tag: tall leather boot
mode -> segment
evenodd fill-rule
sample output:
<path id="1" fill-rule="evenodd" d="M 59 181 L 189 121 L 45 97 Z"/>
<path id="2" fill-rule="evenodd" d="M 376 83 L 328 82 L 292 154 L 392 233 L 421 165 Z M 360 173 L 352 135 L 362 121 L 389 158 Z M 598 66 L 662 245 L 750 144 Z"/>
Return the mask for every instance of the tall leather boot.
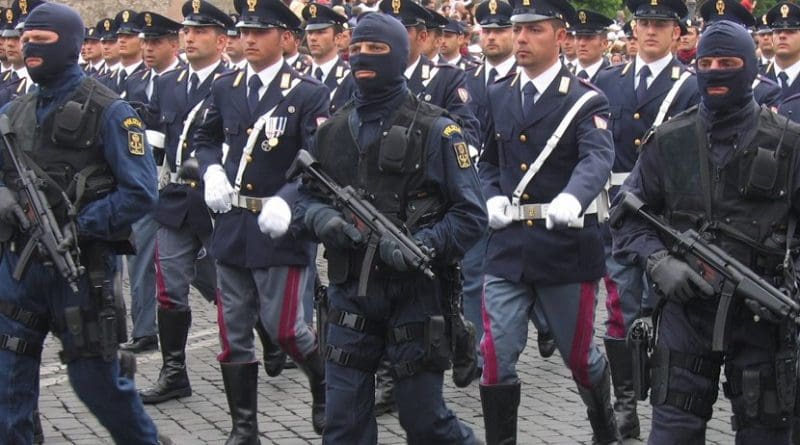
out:
<path id="1" fill-rule="evenodd" d="M 615 398 L 614 409 L 620 433 L 623 439 L 636 438 L 640 437 L 640 425 L 637 412 L 637 397 L 634 390 L 633 381 L 633 374 L 632 351 L 627 347 L 625 339 L 605 339 L 605 347 L 610 369 Z"/>
<path id="2" fill-rule="evenodd" d="M 394 394 L 395 384 L 390 372 L 391 364 L 388 360 L 384 358 L 379 362 L 379 366 L 376 372 L 376 389 L 374 410 L 377 417 L 395 410 L 395 399 Z"/>
<path id="3" fill-rule="evenodd" d="M 268 376 L 273 377 L 280 375 L 283 369 L 287 358 L 287 354 L 283 352 L 277 344 L 272 341 L 263 325 L 261 320 L 259 319 L 255 325 L 255 329 L 259 337 L 262 344 L 264 365 L 265 370 Z"/>
<path id="4" fill-rule="evenodd" d="M 520 399 L 520 382 L 510 384 L 480 385 L 480 395 L 485 426 L 486 445 L 515 445 L 517 441 L 517 416 Z"/>
<path id="5" fill-rule="evenodd" d="M 312 423 L 314 430 L 317 434 L 322 434 L 325 426 L 326 381 L 325 376 L 324 360 L 317 349 L 307 356 L 304 362 L 297 365 L 305 373 L 309 380 L 310 389 L 312 397 Z"/>
<path id="6" fill-rule="evenodd" d="M 157 313 L 160 343 L 163 362 L 159 378 L 155 386 L 139 391 L 142 402 L 146 404 L 155 404 L 178 398 L 191 396 L 192 392 L 186 369 L 185 354 L 185 349 L 189 328 L 191 324 L 191 311 L 178 311 L 163 309 L 159 309 Z"/>
<path id="7" fill-rule="evenodd" d="M 597 445 L 617 444 L 621 443 L 621 438 L 617 426 L 614 411 L 611 405 L 610 384 L 610 377 L 608 367 L 604 371 L 601 381 L 594 388 L 587 388 L 577 385 L 580 395 L 587 407 L 587 414 L 593 431 L 592 444 Z"/>
<path id="8" fill-rule="evenodd" d="M 225 391 L 232 421 L 232 429 L 225 445 L 260 445 L 257 417 L 257 388 L 258 362 L 250 363 L 220 363 Z"/>

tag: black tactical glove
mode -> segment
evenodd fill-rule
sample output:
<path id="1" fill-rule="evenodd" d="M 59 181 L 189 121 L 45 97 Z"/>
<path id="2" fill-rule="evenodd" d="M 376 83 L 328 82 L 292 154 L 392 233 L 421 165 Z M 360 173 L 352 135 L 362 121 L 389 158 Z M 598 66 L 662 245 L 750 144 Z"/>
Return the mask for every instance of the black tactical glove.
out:
<path id="1" fill-rule="evenodd" d="M 685 303 L 696 296 L 698 292 L 711 297 L 714 293 L 713 287 L 709 284 L 685 262 L 672 256 L 665 249 L 652 254 L 647 260 L 646 270 L 653 282 L 664 296 L 669 300 L 679 303 Z"/>
<path id="2" fill-rule="evenodd" d="M 398 272 L 407 272 L 415 269 L 414 265 L 406 260 L 403 255 L 399 245 L 390 239 L 382 238 L 379 243 L 378 247 L 381 260 L 387 265 Z M 431 258 L 435 257 L 435 252 L 433 248 L 426 246 L 423 242 L 416 238 L 415 240 L 420 249 Z"/>
<path id="3" fill-rule="evenodd" d="M 339 211 L 328 205 L 316 204 L 309 207 L 306 212 L 304 220 L 306 226 L 313 232 L 326 248 L 338 250 L 342 250 L 353 249 L 363 242 L 363 237 L 356 227 L 352 224 L 347 222 Z"/>
<path id="4" fill-rule="evenodd" d="M 30 222 L 19 204 L 15 193 L 6 187 L 4 186 L 0 186 L 0 222 L 1 222 L 11 227 L 19 227 L 24 230 L 27 230 L 30 226 Z"/>

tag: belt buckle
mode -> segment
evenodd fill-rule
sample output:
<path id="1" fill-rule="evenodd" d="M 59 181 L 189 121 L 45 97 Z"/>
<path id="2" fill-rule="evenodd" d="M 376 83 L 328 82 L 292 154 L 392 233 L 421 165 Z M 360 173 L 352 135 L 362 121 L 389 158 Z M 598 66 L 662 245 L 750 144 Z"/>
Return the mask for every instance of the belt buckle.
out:
<path id="1" fill-rule="evenodd" d="M 260 211 L 261 209 L 261 202 L 258 198 L 245 197 L 245 207 L 250 211 L 255 213 Z"/>
<path id="2" fill-rule="evenodd" d="M 536 206 L 534 205 L 530 205 L 525 208 L 525 219 L 532 220 L 539 219 L 541 219 L 537 217 L 536 210 Z"/>

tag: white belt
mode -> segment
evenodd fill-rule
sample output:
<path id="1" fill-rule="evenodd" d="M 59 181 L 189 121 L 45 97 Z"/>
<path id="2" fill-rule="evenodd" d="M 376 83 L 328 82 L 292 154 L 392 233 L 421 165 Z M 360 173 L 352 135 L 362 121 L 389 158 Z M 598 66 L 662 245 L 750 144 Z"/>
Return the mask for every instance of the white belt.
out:
<path id="1" fill-rule="evenodd" d="M 621 173 L 616 173 L 612 172 L 610 178 L 610 185 L 613 186 L 621 186 L 630 174 L 629 172 Z"/>
<path id="2" fill-rule="evenodd" d="M 232 206 L 249 210 L 255 213 L 260 212 L 264 204 L 271 197 L 251 197 L 242 195 L 235 193 L 232 199 Z"/>
<path id="3" fill-rule="evenodd" d="M 542 220 L 545 219 L 550 203 L 536 203 L 534 204 L 510 205 L 505 208 L 505 215 L 509 217 L 514 221 Z M 598 213 L 596 200 L 591 202 L 584 213 L 575 220 L 570 223 L 568 227 L 575 228 L 584 228 L 584 216 L 589 215 L 595 215 Z"/>

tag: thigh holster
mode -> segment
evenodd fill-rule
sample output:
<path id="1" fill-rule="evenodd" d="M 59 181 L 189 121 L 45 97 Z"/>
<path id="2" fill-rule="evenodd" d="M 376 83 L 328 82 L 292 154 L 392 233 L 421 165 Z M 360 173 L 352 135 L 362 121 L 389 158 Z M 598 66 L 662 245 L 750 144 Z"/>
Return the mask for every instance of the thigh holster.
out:
<path id="1" fill-rule="evenodd" d="M 732 429 L 736 431 L 755 425 L 762 427 L 777 428 L 788 428 L 795 409 L 795 399 L 787 400 L 783 395 L 786 388 L 778 388 L 774 372 L 768 365 L 740 369 L 731 367 L 727 381 L 723 383 L 723 389 L 726 397 L 732 400 L 741 397 L 742 412 L 734 412 L 732 419 Z M 796 385 L 794 379 L 789 385 Z"/>
<path id="2" fill-rule="evenodd" d="M 661 347 L 656 347 L 652 356 L 651 373 L 651 401 L 653 405 L 669 405 L 695 415 L 707 421 L 712 417 L 713 405 L 716 401 L 719 370 L 722 362 L 721 357 L 711 356 L 702 356 L 674 351 Z M 693 374 L 712 381 L 708 391 L 703 393 L 696 393 L 686 392 L 670 387 L 670 378 L 673 368 L 683 369 Z"/>
<path id="3" fill-rule="evenodd" d="M 49 327 L 47 317 L 21 308 L 21 307 L 5 301 L 0 301 L 0 314 L 8 318 L 42 334 L 43 336 L 47 334 Z M 9 351 L 16 354 L 39 358 L 42 351 L 42 344 L 38 342 L 29 341 L 23 338 L 5 334 L 0 334 L 0 349 Z"/>
<path id="4" fill-rule="evenodd" d="M 362 315 L 354 313 L 331 308 L 328 312 L 328 323 L 369 335 L 377 337 L 383 337 L 385 330 L 385 324 L 368 319 Z M 380 358 L 372 358 L 357 354 L 348 352 L 343 349 L 329 343 L 325 346 L 324 357 L 325 359 L 341 366 L 359 370 L 366 373 L 373 374 L 376 372 Z"/>
<path id="5" fill-rule="evenodd" d="M 387 334 L 387 342 L 391 344 L 399 344 L 407 342 L 418 342 L 423 344 L 425 352 L 423 356 L 417 359 L 393 364 L 389 370 L 395 379 L 403 379 L 427 370 L 437 372 L 443 371 L 450 368 L 450 341 L 447 332 L 447 322 L 443 316 L 430 316 L 423 322 L 411 322 L 391 328 Z"/>

